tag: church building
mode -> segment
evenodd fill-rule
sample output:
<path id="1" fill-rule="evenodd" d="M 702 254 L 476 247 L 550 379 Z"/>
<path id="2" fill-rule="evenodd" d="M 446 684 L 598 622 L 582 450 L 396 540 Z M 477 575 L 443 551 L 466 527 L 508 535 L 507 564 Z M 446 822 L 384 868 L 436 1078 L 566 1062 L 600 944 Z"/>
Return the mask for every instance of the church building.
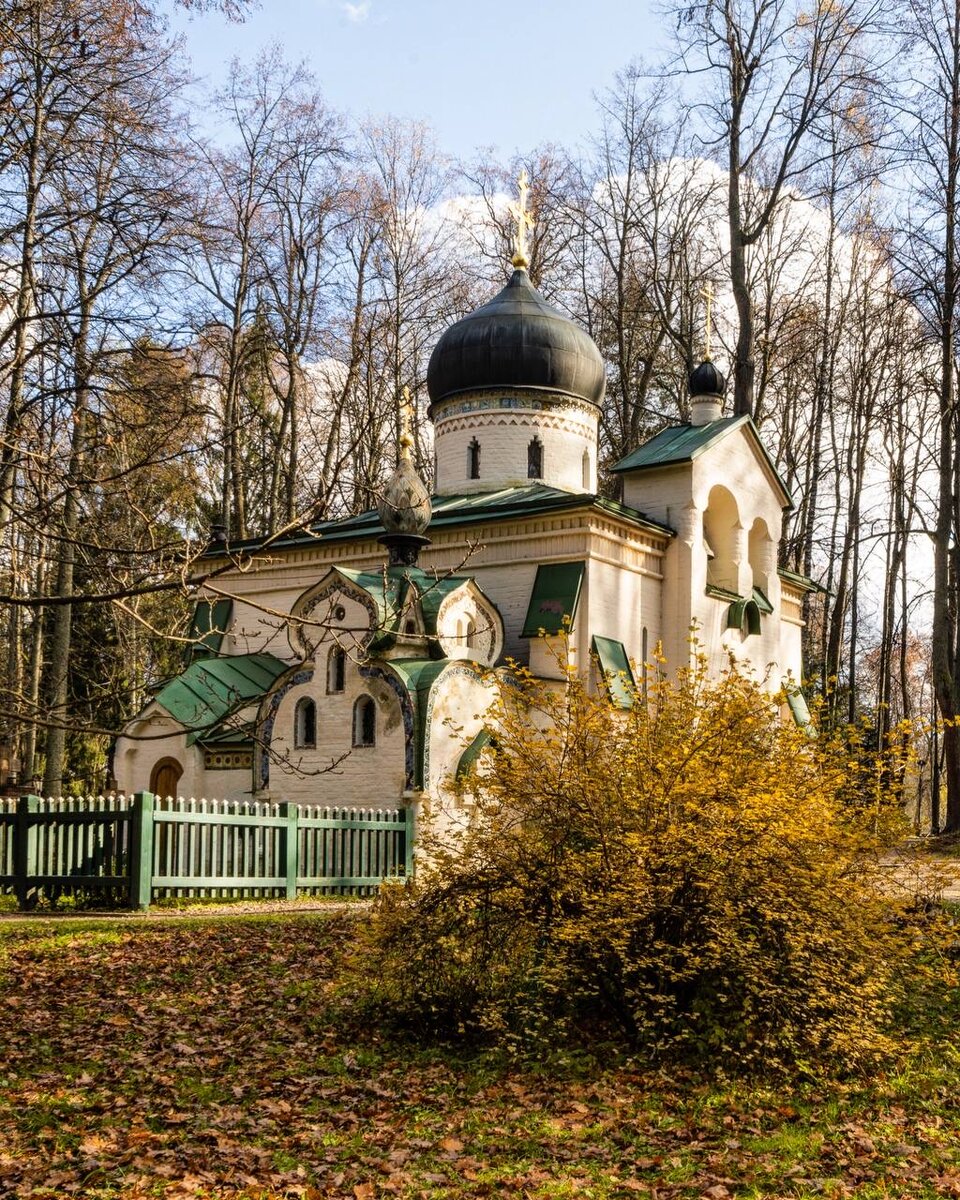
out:
<path id="1" fill-rule="evenodd" d="M 587 333 L 546 303 L 530 283 L 521 235 L 509 283 L 487 303 L 446 330 L 432 352 L 427 380 L 436 451 L 435 494 L 431 499 L 412 464 L 409 424 L 401 440 L 398 468 L 373 512 L 322 523 L 278 541 L 210 544 L 202 565 L 220 569 L 196 610 L 188 665 L 180 675 L 163 683 L 117 741 L 113 766 L 119 790 L 199 797 L 387 807 L 438 798 L 492 736 L 485 717 L 495 692 L 495 669 L 511 658 L 544 679 L 558 678 L 566 661 L 619 706 L 642 701 L 644 665 L 660 650 L 670 671 L 690 661 L 690 630 L 694 626 L 712 672 L 724 670 L 732 653 L 777 690 L 785 679 L 801 680 L 802 603 L 811 583 L 777 567 L 777 545 L 790 497 L 749 416 L 723 416 L 724 378 L 708 359 L 690 377 L 691 423 L 668 427 L 612 467 L 623 483 L 619 503 L 598 493 L 598 424 L 605 383 L 603 358 Z"/>

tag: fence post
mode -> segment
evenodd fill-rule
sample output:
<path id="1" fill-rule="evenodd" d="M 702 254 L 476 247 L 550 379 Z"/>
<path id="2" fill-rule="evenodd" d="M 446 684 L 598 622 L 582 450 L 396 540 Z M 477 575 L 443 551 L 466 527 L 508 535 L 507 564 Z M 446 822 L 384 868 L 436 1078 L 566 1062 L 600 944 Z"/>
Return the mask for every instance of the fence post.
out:
<path id="1" fill-rule="evenodd" d="M 152 883 L 154 836 L 154 795 L 146 790 L 134 793 L 131 815 L 129 889 L 129 906 L 133 909 L 148 910 L 152 897 Z"/>
<path id="2" fill-rule="evenodd" d="M 281 865 L 286 877 L 285 894 L 286 899 L 295 899 L 297 895 L 297 882 L 299 862 L 299 805 L 291 802 L 282 802 L 278 807 L 278 815 L 287 822 L 281 829 Z"/>
<path id="3" fill-rule="evenodd" d="M 37 896 L 34 888 L 34 896 L 30 896 L 29 876 L 36 874 L 36 844 L 37 836 L 36 825 L 28 819 L 31 814 L 36 814 L 40 807 L 40 797 L 33 795 L 19 797 L 17 801 L 16 820 L 14 835 L 14 860 L 15 892 L 20 909 L 32 908 L 36 904 Z"/>
<path id="4" fill-rule="evenodd" d="M 404 835 L 405 843 L 405 865 L 404 870 L 405 878 L 409 880 L 414 875 L 414 843 L 416 822 L 415 817 L 415 808 L 413 804 L 407 804 L 404 809 L 405 831 Z"/>

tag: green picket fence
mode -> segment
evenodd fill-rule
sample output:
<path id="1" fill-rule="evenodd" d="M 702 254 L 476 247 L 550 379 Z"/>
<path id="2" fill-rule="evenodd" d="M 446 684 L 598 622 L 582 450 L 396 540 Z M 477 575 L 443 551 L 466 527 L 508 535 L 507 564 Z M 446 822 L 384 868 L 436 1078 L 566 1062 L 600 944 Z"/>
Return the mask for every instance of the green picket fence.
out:
<path id="1" fill-rule="evenodd" d="M 412 874 L 413 831 L 411 809 L 380 810 L 157 797 L 142 791 L 130 797 L 44 799 L 32 796 L 0 801 L 0 890 L 15 893 L 22 908 L 32 907 L 42 893 L 54 900 L 63 895 L 80 895 L 143 909 L 156 899 L 170 897 L 237 898 L 263 896 L 294 898 L 298 893 L 372 895 L 384 879 Z"/>

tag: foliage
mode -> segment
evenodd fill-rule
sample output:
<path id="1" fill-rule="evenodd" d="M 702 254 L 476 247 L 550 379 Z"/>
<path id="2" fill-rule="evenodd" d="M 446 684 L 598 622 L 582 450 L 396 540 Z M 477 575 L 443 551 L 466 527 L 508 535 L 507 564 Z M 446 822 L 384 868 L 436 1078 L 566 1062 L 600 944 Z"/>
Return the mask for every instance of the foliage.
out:
<path id="1" fill-rule="evenodd" d="M 354 969 L 379 1018 L 437 1033 L 552 1042 L 589 1035 L 615 1038 L 656 1057 L 682 1056 L 750 1069 L 819 1062 L 871 1063 L 889 1046 L 883 1031 L 907 967 L 906 940 L 879 883 L 878 854 L 901 829 L 898 807 L 875 757 L 855 758 L 845 737 L 814 739 L 782 720 L 777 700 L 733 667 L 717 682 L 707 681 L 703 660 L 673 681 L 652 679 L 650 702 L 622 713 L 575 678 L 551 688 L 520 671 L 506 680 L 493 720 L 497 743 L 447 814 L 439 814 L 414 886 L 385 890 Z"/>
<path id="2" fill-rule="evenodd" d="M 943 1013 L 925 1003 L 929 1052 L 900 1055 L 895 1069 L 860 1082 L 774 1083 L 706 1080 L 686 1071 L 643 1071 L 623 1059 L 566 1055 L 525 1069 L 496 1059 L 353 1038 L 331 1022 L 328 992 L 364 916 L 351 919 L 325 913 L 111 919 L 35 918 L 0 922 L 0 1005 L 10 1016 L 0 1035 L 0 1192 L 4 1197 L 199 1200 L 350 1200 L 490 1197 L 691 1200 L 759 1200 L 776 1196 L 924 1200 L 960 1195 L 960 1130 L 956 1110 L 960 1064 L 953 1037 L 958 1016 L 956 991 L 943 991 Z"/>

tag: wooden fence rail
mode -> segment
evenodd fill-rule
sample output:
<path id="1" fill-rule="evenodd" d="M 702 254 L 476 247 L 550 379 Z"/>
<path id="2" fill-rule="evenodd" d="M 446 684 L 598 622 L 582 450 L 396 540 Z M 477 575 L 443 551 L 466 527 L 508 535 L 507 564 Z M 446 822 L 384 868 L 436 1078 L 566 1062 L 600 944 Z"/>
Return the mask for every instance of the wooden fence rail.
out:
<path id="1" fill-rule="evenodd" d="M 412 874 L 413 829 L 411 809 L 379 810 L 156 797 L 145 791 L 130 797 L 43 799 L 34 795 L 0 802 L 0 890 L 15 893 L 21 908 L 32 908 L 42 892 L 53 899 L 65 894 L 82 894 L 104 900 L 122 900 L 134 908 L 147 908 L 153 899 L 173 896 L 242 897 L 255 895 L 293 898 L 299 893 L 373 894 L 383 879 Z"/>

